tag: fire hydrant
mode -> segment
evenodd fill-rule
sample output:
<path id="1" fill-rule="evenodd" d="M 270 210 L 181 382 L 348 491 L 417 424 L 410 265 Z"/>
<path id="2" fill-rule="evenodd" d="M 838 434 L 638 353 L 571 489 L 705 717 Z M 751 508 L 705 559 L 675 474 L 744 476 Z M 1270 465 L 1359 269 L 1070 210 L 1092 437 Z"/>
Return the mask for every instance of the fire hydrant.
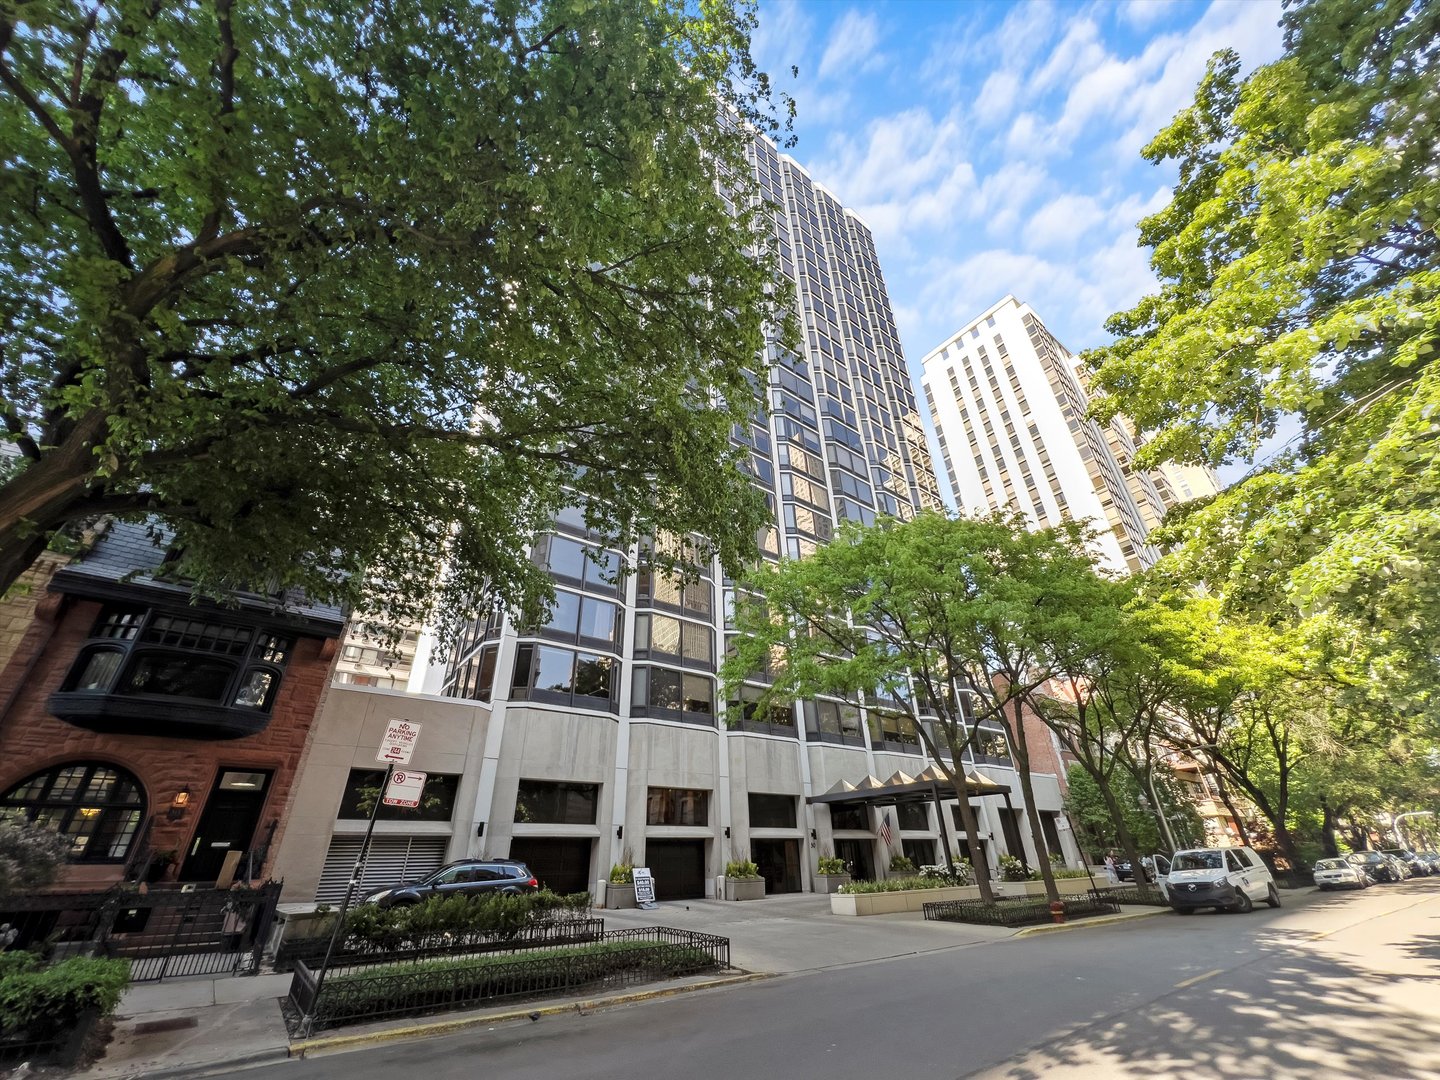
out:
<path id="1" fill-rule="evenodd" d="M 1062 924 L 1065 922 L 1065 906 L 1063 901 L 1057 901 L 1050 903 L 1049 908 L 1054 924 Z"/>

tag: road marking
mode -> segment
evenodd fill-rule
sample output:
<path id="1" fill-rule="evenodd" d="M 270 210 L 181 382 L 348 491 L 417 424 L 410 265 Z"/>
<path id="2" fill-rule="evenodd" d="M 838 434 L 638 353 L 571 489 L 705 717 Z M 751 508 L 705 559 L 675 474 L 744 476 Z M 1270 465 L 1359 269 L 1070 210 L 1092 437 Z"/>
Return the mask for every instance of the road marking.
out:
<path id="1" fill-rule="evenodd" d="M 1175 984 L 1175 989 L 1179 989 L 1186 988 L 1223 973 L 1224 969 L 1216 969 L 1200 975 L 1187 979 Z"/>

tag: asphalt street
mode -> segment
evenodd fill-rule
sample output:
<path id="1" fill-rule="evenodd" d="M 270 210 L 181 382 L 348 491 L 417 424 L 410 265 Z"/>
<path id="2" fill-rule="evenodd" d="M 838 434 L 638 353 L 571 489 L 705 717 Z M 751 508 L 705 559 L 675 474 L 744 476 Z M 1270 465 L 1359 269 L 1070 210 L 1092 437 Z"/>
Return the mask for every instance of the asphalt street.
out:
<path id="1" fill-rule="evenodd" d="M 1284 1080 L 1327 1076 L 1440 1077 L 1440 880 L 1428 879 L 1351 894 L 1288 896 L 1286 908 L 1239 914 L 1164 915 L 1110 928 L 1077 929 L 792 975 L 722 990 L 672 997 L 586 1015 L 564 1016 L 284 1063 L 245 1072 L 259 1080 L 470 1078 L 477 1075 L 582 1078 L 862 1078 L 1184 1077 L 1188 1080 Z"/>

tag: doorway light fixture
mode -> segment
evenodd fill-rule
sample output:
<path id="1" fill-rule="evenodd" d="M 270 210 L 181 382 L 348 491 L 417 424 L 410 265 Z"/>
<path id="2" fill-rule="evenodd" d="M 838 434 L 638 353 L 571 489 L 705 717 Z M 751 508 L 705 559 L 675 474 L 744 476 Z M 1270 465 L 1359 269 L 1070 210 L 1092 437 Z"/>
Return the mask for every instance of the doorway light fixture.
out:
<path id="1" fill-rule="evenodd" d="M 167 811 L 167 818 L 171 821 L 177 821 L 184 816 L 190 800 L 190 791 L 188 785 L 183 785 L 175 794 Z"/>

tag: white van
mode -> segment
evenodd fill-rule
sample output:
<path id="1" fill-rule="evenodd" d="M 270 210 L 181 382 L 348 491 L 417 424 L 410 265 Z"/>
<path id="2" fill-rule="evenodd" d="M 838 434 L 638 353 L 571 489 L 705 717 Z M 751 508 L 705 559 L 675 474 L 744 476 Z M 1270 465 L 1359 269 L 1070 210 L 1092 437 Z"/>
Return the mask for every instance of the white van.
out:
<path id="1" fill-rule="evenodd" d="M 1255 851 L 1248 847 L 1179 850 L 1171 859 L 1168 873 L 1163 880 L 1163 887 L 1172 908 L 1185 916 L 1202 907 L 1212 907 L 1218 910 L 1244 912 L 1252 910 L 1256 902 L 1263 901 L 1273 908 L 1281 907 L 1280 897 L 1271 873 Z"/>

